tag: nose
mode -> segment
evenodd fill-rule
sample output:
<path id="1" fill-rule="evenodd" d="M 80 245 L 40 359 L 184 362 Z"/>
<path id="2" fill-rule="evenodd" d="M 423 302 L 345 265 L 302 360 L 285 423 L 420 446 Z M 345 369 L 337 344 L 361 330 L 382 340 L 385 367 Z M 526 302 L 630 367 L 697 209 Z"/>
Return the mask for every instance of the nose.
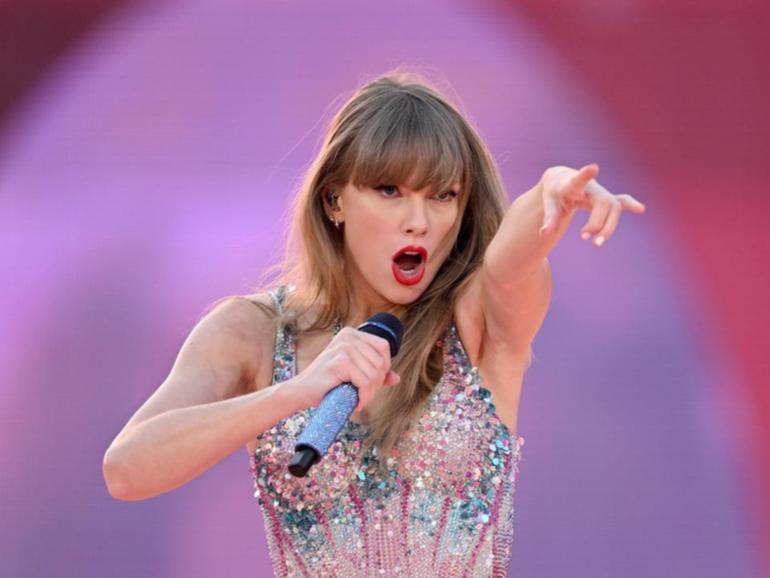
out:
<path id="1" fill-rule="evenodd" d="M 407 213 L 403 222 L 403 228 L 407 234 L 416 235 L 422 235 L 426 233 L 429 225 L 428 210 L 425 202 L 420 199 L 415 199 L 414 202 L 408 204 Z"/>

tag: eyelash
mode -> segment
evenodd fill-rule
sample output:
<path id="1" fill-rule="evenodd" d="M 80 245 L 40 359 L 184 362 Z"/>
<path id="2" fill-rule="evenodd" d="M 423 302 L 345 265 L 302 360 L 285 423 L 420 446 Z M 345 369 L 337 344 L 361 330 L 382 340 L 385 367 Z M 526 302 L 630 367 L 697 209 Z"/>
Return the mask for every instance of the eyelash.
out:
<path id="1" fill-rule="evenodd" d="M 451 190 L 437 194 L 440 195 L 448 194 L 448 197 L 443 199 L 439 199 L 439 202 L 448 202 L 457 197 L 458 192 Z M 396 189 L 397 191 L 397 186 L 393 185 L 381 185 L 373 188 L 381 192 L 384 189 Z M 383 195 L 387 198 L 394 198 L 392 197 Z"/>

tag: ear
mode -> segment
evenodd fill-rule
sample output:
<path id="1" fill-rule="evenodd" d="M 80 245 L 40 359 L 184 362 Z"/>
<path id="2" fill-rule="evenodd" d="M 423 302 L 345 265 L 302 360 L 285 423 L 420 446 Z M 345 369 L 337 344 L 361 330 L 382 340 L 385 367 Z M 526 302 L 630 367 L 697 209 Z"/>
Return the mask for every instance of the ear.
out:
<path id="1" fill-rule="evenodd" d="M 344 222 L 343 199 L 340 190 L 337 189 L 326 192 L 324 199 L 324 207 L 327 217 L 331 220 L 335 220 L 340 223 Z"/>

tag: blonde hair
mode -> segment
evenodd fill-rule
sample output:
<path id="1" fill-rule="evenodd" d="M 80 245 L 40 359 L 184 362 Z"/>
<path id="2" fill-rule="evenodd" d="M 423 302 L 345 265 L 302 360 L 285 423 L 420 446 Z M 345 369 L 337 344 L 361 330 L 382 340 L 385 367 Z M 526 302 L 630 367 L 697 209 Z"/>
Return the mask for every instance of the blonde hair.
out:
<path id="1" fill-rule="evenodd" d="M 292 225 L 284 259 L 272 288 L 293 284 L 297 289 L 289 294 L 283 314 L 263 307 L 277 323 L 287 323 L 297 332 L 296 320 L 312 309 L 316 314 L 312 323 L 300 331 L 329 330 L 335 319 L 346 320 L 351 312 L 351 297 L 344 273 L 344 234 L 327 218 L 324 208 L 329 203 L 327 193 L 350 183 L 374 187 L 384 183 L 405 184 L 416 190 L 428 186 L 435 192 L 447 190 L 454 182 L 460 182 L 458 218 L 451 233 L 457 238 L 449 255 L 424 293 L 409 305 L 395 305 L 390 311 L 400 316 L 405 328 L 399 355 L 392 359 L 392 369 L 402 377 L 398 386 L 381 389 L 365 411 L 369 417 L 366 444 L 375 447 L 384 458 L 413 421 L 443 372 L 441 350 L 435 344 L 449 326 L 456 298 L 483 261 L 484 252 L 499 227 L 508 202 L 494 161 L 478 134 L 452 105 L 420 74 L 397 70 L 375 78 L 358 89 L 332 118 L 319 153 L 306 172 L 291 207 Z"/>

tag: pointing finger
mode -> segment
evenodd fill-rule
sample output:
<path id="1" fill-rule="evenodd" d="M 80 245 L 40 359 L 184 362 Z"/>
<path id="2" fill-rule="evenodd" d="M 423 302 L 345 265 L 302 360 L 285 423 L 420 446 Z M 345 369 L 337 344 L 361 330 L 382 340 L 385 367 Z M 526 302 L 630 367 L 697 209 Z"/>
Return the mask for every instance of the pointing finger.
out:
<path id="1" fill-rule="evenodd" d="M 616 196 L 617 200 L 621 202 L 624 210 L 629 210 L 636 213 L 644 213 L 646 209 L 645 205 L 634 198 L 630 195 L 626 194 L 620 194 Z"/>
<path id="2" fill-rule="evenodd" d="M 582 190 L 586 187 L 589 182 L 599 174 L 599 167 L 597 163 L 592 163 L 583 167 L 572 176 L 572 184 Z"/>

